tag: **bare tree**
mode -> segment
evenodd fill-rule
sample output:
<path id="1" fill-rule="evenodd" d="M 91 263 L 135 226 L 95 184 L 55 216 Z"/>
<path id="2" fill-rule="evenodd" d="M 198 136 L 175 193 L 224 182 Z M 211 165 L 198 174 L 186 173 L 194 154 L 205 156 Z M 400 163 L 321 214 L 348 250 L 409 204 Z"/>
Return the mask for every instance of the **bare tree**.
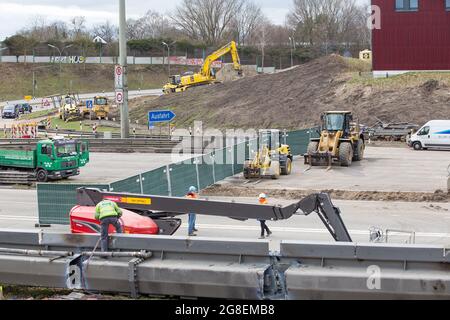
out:
<path id="1" fill-rule="evenodd" d="M 261 58 L 262 73 L 264 73 L 266 47 L 268 46 L 270 38 L 270 33 L 272 25 L 270 21 L 266 18 L 265 17 L 260 20 L 260 22 L 258 26 L 258 33 L 256 34 L 257 40 L 257 44 L 261 51 L 262 59 Z"/>
<path id="2" fill-rule="evenodd" d="M 256 30 L 258 26 L 264 18 L 264 15 L 259 5 L 252 1 L 246 1 L 242 6 L 241 11 L 237 12 L 236 16 L 233 20 L 232 25 L 233 33 L 238 44 L 243 46 L 246 45 L 247 41 Z"/>
<path id="3" fill-rule="evenodd" d="M 79 17 L 73 17 L 70 21 L 71 30 L 71 34 L 72 40 L 75 40 L 85 35 L 86 31 L 86 18 L 82 16 L 77 16 Z"/>
<path id="4" fill-rule="evenodd" d="M 106 23 L 100 24 L 94 26 L 91 32 L 94 37 L 99 36 L 107 42 L 110 43 L 117 39 L 118 34 L 118 30 L 117 26 L 113 25 L 108 20 Z"/>
<path id="5" fill-rule="evenodd" d="M 209 45 L 216 45 L 223 40 L 224 36 L 229 30 L 233 20 L 243 7 L 245 0 L 183 0 L 181 4 L 176 8 L 171 18 L 175 26 L 179 28 L 188 36 L 192 39 L 201 41 Z"/>
<path id="6" fill-rule="evenodd" d="M 294 9 L 288 16 L 288 22 L 291 28 L 295 30 L 302 43 L 307 43 L 311 46 L 321 50 L 325 48 L 325 53 L 329 53 L 331 47 L 336 47 L 360 42 L 364 38 L 365 28 L 361 23 L 366 17 L 364 6 L 358 6 L 357 0 L 294 0 Z"/>

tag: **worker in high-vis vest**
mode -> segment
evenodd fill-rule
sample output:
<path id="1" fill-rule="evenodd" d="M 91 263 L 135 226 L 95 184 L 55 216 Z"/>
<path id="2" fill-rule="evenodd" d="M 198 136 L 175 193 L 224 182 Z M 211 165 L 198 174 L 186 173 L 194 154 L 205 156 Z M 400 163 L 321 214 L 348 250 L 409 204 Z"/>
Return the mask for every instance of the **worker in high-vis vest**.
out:
<path id="1" fill-rule="evenodd" d="M 266 223 L 266 220 L 259 220 L 261 227 L 261 235 L 260 239 L 265 239 L 265 235 L 267 232 L 267 237 L 270 237 L 272 234 L 271 230 L 269 228 Z M 268 205 L 268 199 L 267 195 L 263 193 L 259 195 L 259 204 L 264 205 Z"/>
<path id="2" fill-rule="evenodd" d="M 109 229 L 110 225 L 113 225 L 117 233 L 123 233 L 123 230 L 119 220 L 122 216 L 123 212 L 115 202 L 108 200 L 104 200 L 96 206 L 96 210 L 95 219 L 101 221 L 101 246 L 102 252 L 107 252 L 109 245 Z"/>
<path id="3" fill-rule="evenodd" d="M 191 213 L 189 214 L 188 225 L 188 235 L 191 237 L 197 236 L 195 233 L 199 231 L 196 229 L 196 215 L 195 213 Z M 199 197 L 197 192 L 197 188 L 193 186 L 191 186 L 187 195 L 186 194 L 186 198 L 191 199 L 198 199 Z"/>

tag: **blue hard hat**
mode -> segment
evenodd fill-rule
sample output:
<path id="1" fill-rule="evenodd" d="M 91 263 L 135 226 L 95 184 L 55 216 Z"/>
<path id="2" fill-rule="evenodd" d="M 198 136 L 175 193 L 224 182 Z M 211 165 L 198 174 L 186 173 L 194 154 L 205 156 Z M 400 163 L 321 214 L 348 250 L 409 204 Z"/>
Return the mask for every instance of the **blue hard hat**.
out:
<path id="1" fill-rule="evenodd" d="M 189 189 L 190 194 L 191 193 L 193 193 L 197 192 L 197 188 L 193 186 L 192 185 Z"/>

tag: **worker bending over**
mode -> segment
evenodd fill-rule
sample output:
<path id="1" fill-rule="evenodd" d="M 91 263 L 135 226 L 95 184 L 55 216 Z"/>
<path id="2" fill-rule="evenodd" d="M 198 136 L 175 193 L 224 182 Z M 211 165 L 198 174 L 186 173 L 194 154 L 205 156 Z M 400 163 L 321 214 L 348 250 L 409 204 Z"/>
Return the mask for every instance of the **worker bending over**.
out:
<path id="1" fill-rule="evenodd" d="M 107 252 L 109 244 L 109 226 L 113 225 L 117 233 L 123 233 L 122 227 L 119 220 L 122 216 L 122 211 L 115 202 L 108 200 L 104 200 L 96 206 L 96 212 L 95 219 L 101 222 L 101 246 L 102 252 Z"/>

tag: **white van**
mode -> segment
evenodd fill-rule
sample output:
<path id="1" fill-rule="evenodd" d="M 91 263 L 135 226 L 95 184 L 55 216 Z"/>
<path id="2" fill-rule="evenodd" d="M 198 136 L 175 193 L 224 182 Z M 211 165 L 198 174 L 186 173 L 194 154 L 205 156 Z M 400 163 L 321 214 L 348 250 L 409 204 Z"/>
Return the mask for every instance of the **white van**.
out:
<path id="1" fill-rule="evenodd" d="M 412 135 L 409 142 L 409 146 L 414 148 L 414 150 L 426 150 L 429 148 L 450 149 L 450 120 L 433 120 L 424 125 L 418 132 Z"/>

